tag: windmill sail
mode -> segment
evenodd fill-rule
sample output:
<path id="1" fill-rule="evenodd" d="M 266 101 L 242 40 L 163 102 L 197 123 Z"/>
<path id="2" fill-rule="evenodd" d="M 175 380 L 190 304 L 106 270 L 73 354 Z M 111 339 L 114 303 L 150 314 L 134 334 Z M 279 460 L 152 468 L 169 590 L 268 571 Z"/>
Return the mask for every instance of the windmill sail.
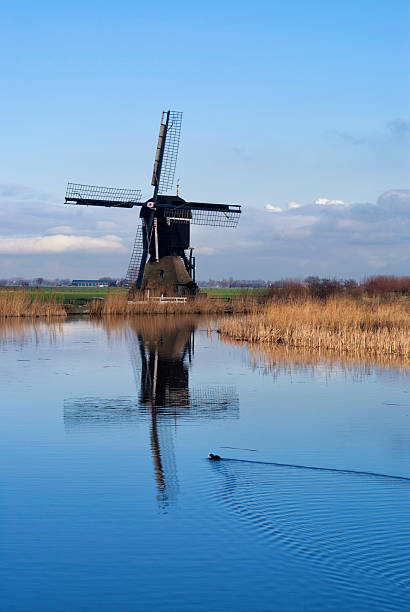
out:
<path id="1" fill-rule="evenodd" d="M 133 284 L 137 279 L 141 264 L 143 255 L 143 227 L 139 224 L 135 237 L 133 249 L 126 276 L 126 280 L 127 284 Z"/>
<path id="2" fill-rule="evenodd" d="M 241 212 L 240 207 L 236 207 L 240 209 L 237 209 L 224 211 L 220 210 L 192 209 L 192 223 L 196 225 L 204 225 L 222 227 L 227 227 L 236 228 L 238 224 Z"/>
<path id="3" fill-rule="evenodd" d="M 90 185 L 86 185 L 74 183 L 68 183 L 65 201 L 71 203 L 85 205 L 130 208 L 139 204 L 141 199 L 141 191 L 137 189 L 115 188 Z"/>
<path id="4" fill-rule="evenodd" d="M 203 203 L 187 203 L 188 207 L 172 208 L 165 208 L 164 216 L 171 221 L 178 222 L 190 222 L 196 225 L 205 225 L 219 227 L 230 227 L 235 228 L 238 224 L 241 212 L 241 207 L 234 205 L 202 204 Z"/>
<path id="5" fill-rule="evenodd" d="M 155 187 L 158 185 L 158 181 L 159 169 L 162 157 L 163 152 L 164 140 L 164 136 L 166 133 L 166 123 L 164 123 L 164 118 L 165 112 L 163 112 L 161 121 L 159 134 L 154 164 L 152 180 L 151 185 Z"/>
<path id="6" fill-rule="evenodd" d="M 167 114 L 166 126 L 160 125 L 165 128 L 165 133 L 160 131 L 158 146 L 160 146 L 160 139 L 163 147 L 162 158 L 157 165 L 157 157 L 154 169 L 154 173 L 157 177 L 158 181 L 158 194 L 172 190 L 173 188 L 180 138 L 182 118 L 182 113 L 177 111 L 168 111 Z M 162 143 L 162 137 L 165 137 L 165 142 Z M 157 175 L 159 170 L 159 178 Z M 158 148 L 157 153 L 158 156 Z"/>

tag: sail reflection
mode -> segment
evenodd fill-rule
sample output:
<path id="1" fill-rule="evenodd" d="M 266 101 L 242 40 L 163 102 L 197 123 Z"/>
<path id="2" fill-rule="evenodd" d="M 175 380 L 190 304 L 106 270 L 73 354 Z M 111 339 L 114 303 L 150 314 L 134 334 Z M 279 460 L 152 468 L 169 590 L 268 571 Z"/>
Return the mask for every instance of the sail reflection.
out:
<path id="1" fill-rule="evenodd" d="M 239 418 L 239 403 L 238 394 L 234 386 L 216 385 L 204 385 L 194 386 L 190 384 L 190 374 L 195 352 L 195 333 L 200 321 L 200 317 L 150 317 L 144 316 L 125 321 L 107 321 L 107 334 L 110 338 L 125 337 L 129 350 L 136 386 L 139 391 L 138 397 L 122 397 L 112 398 L 86 397 L 67 399 L 64 403 L 64 421 L 67 432 L 78 431 L 91 427 L 137 423 L 143 421 L 149 422 L 150 442 L 159 507 L 164 510 L 176 500 L 179 488 L 175 455 L 175 438 L 177 427 L 187 421 L 227 418 Z"/>

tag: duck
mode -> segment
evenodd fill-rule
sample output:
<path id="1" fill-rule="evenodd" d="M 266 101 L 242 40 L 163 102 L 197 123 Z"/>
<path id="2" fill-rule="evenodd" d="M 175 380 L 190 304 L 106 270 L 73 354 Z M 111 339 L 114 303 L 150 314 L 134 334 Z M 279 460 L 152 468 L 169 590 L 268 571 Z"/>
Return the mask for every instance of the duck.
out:
<path id="1" fill-rule="evenodd" d="M 219 461 L 221 460 L 221 457 L 218 455 L 212 454 L 214 453 L 209 453 L 208 455 L 208 459 L 210 460 Z"/>

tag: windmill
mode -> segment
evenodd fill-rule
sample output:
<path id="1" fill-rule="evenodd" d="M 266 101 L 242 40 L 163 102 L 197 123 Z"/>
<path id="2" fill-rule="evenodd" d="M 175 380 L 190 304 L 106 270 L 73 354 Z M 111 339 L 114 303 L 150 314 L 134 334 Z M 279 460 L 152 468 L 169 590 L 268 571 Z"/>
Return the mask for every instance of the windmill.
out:
<path id="1" fill-rule="evenodd" d="M 126 278 L 127 284 L 135 290 L 152 288 L 173 294 L 195 294 L 197 287 L 195 281 L 195 260 L 190 242 L 190 224 L 236 228 L 242 209 L 239 205 L 187 202 L 178 195 L 167 195 L 173 188 L 180 137 L 182 118 L 182 112 L 168 110 L 162 113 L 160 128 L 151 184 L 154 188 L 153 196 L 145 202 L 141 201 L 141 190 L 93 186 L 68 183 L 65 201 L 72 204 L 124 208 L 141 207 L 140 215 L 141 224 L 137 231 Z"/>

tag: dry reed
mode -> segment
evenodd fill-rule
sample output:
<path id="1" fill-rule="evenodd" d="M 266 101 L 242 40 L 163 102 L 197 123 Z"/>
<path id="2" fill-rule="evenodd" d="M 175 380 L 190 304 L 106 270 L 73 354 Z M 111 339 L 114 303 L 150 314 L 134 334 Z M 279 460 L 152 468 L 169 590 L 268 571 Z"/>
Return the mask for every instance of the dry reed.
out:
<path id="1" fill-rule="evenodd" d="M 384 355 L 396 355 L 408 361 L 410 356 L 410 320 L 408 303 L 399 301 L 381 304 L 363 302 L 341 297 L 333 297 L 326 302 L 310 299 L 291 302 L 272 302 L 259 308 L 259 312 L 241 317 L 225 318 L 218 323 L 218 332 L 235 340 L 243 340 L 253 343 L 278 344 L 304 348 L 336 351 L 340 353 Z"/>
<path id="2" fill-rule="evenodd" d="M 0 318 L 17 317 L 45 317 L 49 318 L 57 316 L 66 316 L 66 312 L 62 304 L 55 295 L 45 296 L 38 292 L 33 292 L 26 289 L 13 289 L 11 290 L 5 289 L 0 291 Z"/>

